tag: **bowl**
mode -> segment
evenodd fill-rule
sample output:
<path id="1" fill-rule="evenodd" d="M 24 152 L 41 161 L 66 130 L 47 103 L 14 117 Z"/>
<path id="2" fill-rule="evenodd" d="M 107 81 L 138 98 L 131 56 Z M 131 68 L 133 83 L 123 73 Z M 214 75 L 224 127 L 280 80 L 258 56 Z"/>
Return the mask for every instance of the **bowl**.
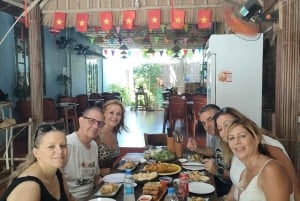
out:
<path id="1" fill-rule="evenodd" d="M 160 181 L 164 181 L 168 183 L 169 184 L 171 184 L 172 180 L 172 177 L 166 176 L 162 176 L 164 177 L 160 177 L 159 180 Z"/>
<path id="2" fill-rule="evenodd" d="M 177 160 L 181 163 L 184 163 L 188 161 L 186 158 L 180 158 Z"/>

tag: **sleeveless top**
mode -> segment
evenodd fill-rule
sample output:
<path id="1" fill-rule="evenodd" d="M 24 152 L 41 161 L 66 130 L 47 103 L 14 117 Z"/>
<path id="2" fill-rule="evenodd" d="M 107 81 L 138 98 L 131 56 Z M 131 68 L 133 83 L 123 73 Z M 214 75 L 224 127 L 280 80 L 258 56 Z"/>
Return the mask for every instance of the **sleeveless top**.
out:
<path id="1" fill-rule="evenodd" d="M 41 196 L 40 201 L 65 201 L 67 200 L 67 196 L 64 188 L 62 176 L 61 172 L 58 170 L 57 169 L 56 176 L 58 177 L 60 192 L 61 198 L 58 200 L 51 195 L 46 188 L 41 180 L 36 177 L 32 176 L 30 176 L 20 177 L 13 180 L 13 181 L 6 190 L 2 196 L 0 200 L 1 201 L 6 201 L 11 192 L 15 189 L 15 187 L 19 185 L 20 183 L 28 181 L 33 181 L 39 184 L 41 191 Z"/>
<path id="2" fill-rule="evenodd" d="M 263 165 L 256 176 L 253 177 L 246 188 L 245 190 L 240 193 L 240 197 L 239 201 L 266 201 L 266 199 L 265 195 L 263 191 L 258 185 L 258 178 L 263 169 L 267 164 L 269 162 L 274 159 L 268 159 Z M 290 201 L 294 201 L 294 194 L 293 192 L 290 196 Z M 241 186 L 241 183 L 239 183 L 239 186 Z"/>
<path id="3" fill-rule="evenodd" d="M 113 164 L 115 160 L 120 154 L 120 149 L 117 142 L 116 147 L 112 148 L 110 147 L 104 143 L 103 142 L 101 135 L 100 137 L 100 141 L 98 145 L 98 155 L 99 167 L 102 168 L 113 168 Z"/>

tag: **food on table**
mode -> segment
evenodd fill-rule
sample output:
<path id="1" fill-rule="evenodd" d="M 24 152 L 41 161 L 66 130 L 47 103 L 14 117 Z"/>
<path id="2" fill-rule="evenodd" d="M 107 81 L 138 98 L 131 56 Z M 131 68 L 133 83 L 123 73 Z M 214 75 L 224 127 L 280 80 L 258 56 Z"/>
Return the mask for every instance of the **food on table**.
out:
<path id="1" fill-rule="evenodd" d="M 101 194 L 111 194 L 116 191 L 117 191 L 118 187 L 119 187 L 118 184 L 110 183 L 106 183 L 102 185 L 99 191 L 100 191 Z"/>
<path id="2" fill-rule="evenodd" d="M 142 181 L 155 179 L 158 175 L 157 172 L 139 172 L 141 173 L 133 174 L 133 178 L 137 181 Z"/>
<path id="3" fill-rule="evenodd" d="M 163 163 L 160 162 L 156 163 L 152 163 L 145 166 L 144 169 L 146 171 L 152 172 L 165 173 L 170 173 L 175 172 L 177 171 L 179 167 L 177 165 L 170 163 Z"/>
<path id="4" fill-rule="evenodd" d="M 190 201 L 204 201 L 207 199 L 200 197 L 192 197 L 191 196 Z"/>
<path id="5" fill-rule="evenodd" d="M 166 160 L 170 160 L 175 158 L 175 154 L 167 150 L 163 149 L 162 150 L 156 151 L 153 152 L 152 157 L 154 159 L 160 161 Z"/>
<path id="6" fill-rule="evenodd" d="M 129 169 L 131 169 L 135 167 L 136 165 L 137 164 L 133 161 L 127 161 L 123 163 L 120 167 L 120 169 L 124 170 Z"/>
<path id="7" fill-rule="evenodd" d="M 189 155 L 189 161 L 194 162 L 202 162 L 203 161 L 203 157 L 199 154 L 193 154 Z"/>
<path id="8" fill-rule="evenodd" d="M 151 201 L 152 200 L 152 196 L 150 195 L 141 195 L 138 199 L 138 201 Z"/>
<path id="9" fill-rule="evenodd" d="M 189 174 L 189 180 L 192 181 L 198 181 L 207 182 L 209 179 L 209 177 L 204 175 L 202 175 L 204 174 L 198 171 L 190 171 Z"/>
<path id="10" fill-rule="evenodd" d="M 148 182 L 144 184 L 143 189 L 143 191 L 142 189 L 144 195 L 151 195 L 155 201 L 159 196 L 160 196 L 164 189 L 162 187 L 160 183 L 161 182 Z"/>

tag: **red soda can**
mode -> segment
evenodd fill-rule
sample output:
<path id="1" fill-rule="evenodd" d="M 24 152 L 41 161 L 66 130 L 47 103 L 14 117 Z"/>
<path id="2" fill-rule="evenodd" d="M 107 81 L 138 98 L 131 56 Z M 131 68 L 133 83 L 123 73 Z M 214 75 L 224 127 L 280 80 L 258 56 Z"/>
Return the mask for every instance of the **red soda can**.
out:
<path id="1" fill-rule="evenodd" d="M 188 197 L 189 193 L 189 174 L 186 172 L 180 172 L 179 177 L 179 191 L 182 196 L 183 196 L 183 197 L 185 201 Z"/>

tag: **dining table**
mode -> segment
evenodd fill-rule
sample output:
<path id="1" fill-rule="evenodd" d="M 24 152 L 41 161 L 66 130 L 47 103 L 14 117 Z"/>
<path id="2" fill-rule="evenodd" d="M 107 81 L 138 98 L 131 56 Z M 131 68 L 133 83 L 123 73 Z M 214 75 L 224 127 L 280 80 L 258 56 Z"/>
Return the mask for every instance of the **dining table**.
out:
<path id="1" fill-rule="evenodd" d="M 124 191 L 123 186 L 121 180 L 115 182 L 120 182 L 120 186 L 116 193 L 112 194 L 114 195 L 107 196 L 99 194 L 99 190 L 104 183 L 107 182 L 106 177 L 108 177 L 125 173 L 125 171 L 120 169 L 118 164 L 117 168 L 112 169 L 111 173 L 103 178 L 101 182 L 95 186 L 92 194 L 89 198 L 90 201 L 96 201 L 96 198 L 100 197 L 103 198 L 110 198 L 117 201 L 123 201 Z M 141 159 L 144 159 L 143 153 L 128 153 L 120 160 L 119 164 L 127 160 L 137 160 L 137 165 L 132 171 L 132 175 L 140 172 L 145 172 L 144 167 L 148 164 L 148 160 L 146 163 L 140 163 Z M 217 196 L 215 190 L 205 194 L 199 194 L 190 192 L 188 197 L 201 197 L 205 199 L 203 200 L 210 201 L 218 201 Z M 168 163 L 176 164 L 182 168 L 174 174 L 168 174 L 173 180 L 179 178 L 180 172 L 188 172 L 188 169 L 183 168 L 182 164 L 178 158 L 174 158 L 173 160 L 168 160 Z M 203 184 L 215 187 L 214 176 L 202 169 L 201 172 L 209 178 L 209 180 L 205 182 L 198 182 L 194 184 L 203 183 Z M 137 200 L 143 193 L 143 186 L 145 182 L 136 182 L 137 185 L 134 188 L 135 199 Z M 167 194 L 167 190 L 165 190 L 158 200 L 153 201 L 163 201 L 166 194 Z M 159 181 L 159 178 L 163 176 L 158 173 L 158 177 L 153 181 Z M 169 182 L 167 187 L 173 187 L 173 182 Z M 188 156 L 185 152 L 184 157 L 188 159 Z"/>

